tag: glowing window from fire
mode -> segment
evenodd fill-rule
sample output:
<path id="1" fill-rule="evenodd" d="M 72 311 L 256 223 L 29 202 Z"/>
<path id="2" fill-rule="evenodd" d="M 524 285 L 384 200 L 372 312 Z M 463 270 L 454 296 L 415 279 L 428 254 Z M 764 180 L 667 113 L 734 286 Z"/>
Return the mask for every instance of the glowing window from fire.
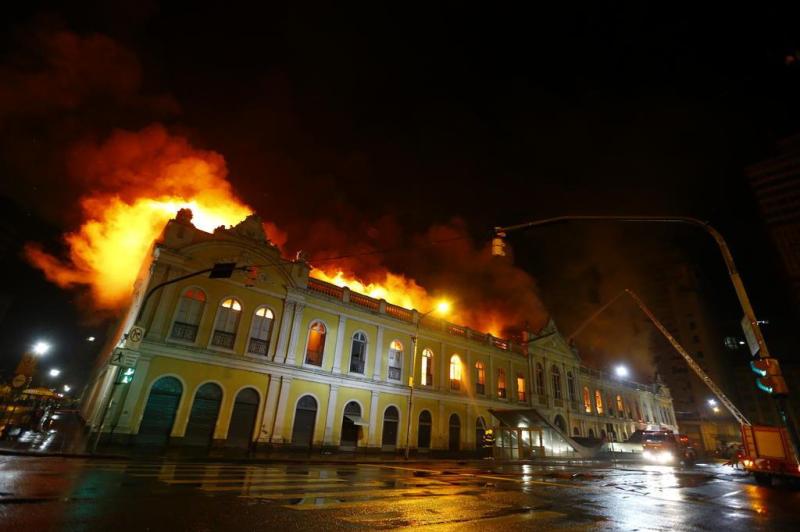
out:
<path id="1" fill-rule="evenodd" d="M 483 362 L 479 361 L 475 363 L 476 373 L 476 380 L 477 384 L 484 385 L 485 383 L 485 366 Z"/>
<path id="2" fill-rule="evenodd" d="M 506 381 L 504 368 L 500 368 L 498 371 L 497 385 L 498 389 L 498 397 L 505 397 Z"/>
<path id="3" fill-rule="evenodd" d="M 602 395 L 600 391 L 601 390 L 596 390 L 595 393 L 595 397 L 596 409 L 598 414 L 603 414 L 603 404 Z"/>
<path id="4" fill-rule="evenodd" d="M 326 332 L 326 328 L 324 324 L 320 322 L 314 322 L 310 327 L 306 353 L 306 363 L 312 365 L 321 366 L 323 357 Z"/>
<path id="5" fill-rule="evenodd" d="M 521 374 L 517 374 L 516 383 L 517 381 L 517 392 L 519 401 L 526 401 L 526 385 L 524 376 Z"/>
<path id="6" fill-rule="evenodd" d="M 421 385 L 426 386 L 432 385 L 432 360 L 433 352 L 429 348 L 425 348 L 422 353 L 421 364 Z"/>
<path id="7" fill-rule="evenodd" d="M 234 311 L 241 311 L 241 305 L 236 299 L 232 298 L 228 298 L 222 302 L 221 307 L 231 309 Z"/>
<path id="8" fill-rule="evenodd" d="M 398 369 L 402 368 L 402 362 L 403 354 L 404 350 L 403 345 L 399 340 L 393 340 L 390 344 L 388 363 L 389 367 L 392 368 Z"/>
<path id="9" fill-rule="evenodd" d="M 583 390 L 583 394 L 584 408 L 586 413 L 591 413 L 592 411 L 590 391 L 588 387 L 584 387 Z"/>
<path id="10" fill-rule="evenodd" d="M 450 377 L 451 383 L 456 382 L 460 382 L 462 373 L 462 367 L 460 359 L 458 355 L 452 355 L 450 362 Z"/>
<path id="11" fill-rule="evenodd" d="M 180 300 L 176 317 L 176 321 L 188 325 L 199 325 L 204 305 L 206 298 L 205 294 L 202 290 L 195 288 L 190 288 L 184 292 Z"/>
<path id="12" fill-rule="evenodd" d="M 619 412 L 624 414 L 624 406 L 623 401 L 621 395 L 617 395 L 616 398 L 617 408 L 618 412 Z"/>

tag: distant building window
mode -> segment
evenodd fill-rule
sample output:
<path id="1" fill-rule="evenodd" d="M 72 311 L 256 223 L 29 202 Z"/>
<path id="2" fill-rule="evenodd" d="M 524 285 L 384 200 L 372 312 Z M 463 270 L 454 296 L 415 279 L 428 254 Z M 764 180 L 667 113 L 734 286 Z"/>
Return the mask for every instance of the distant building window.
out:
<path id="1" fill-rule="evenodd" d="M 367 338 L 363 332 L 358 332 L 353 335 L 351 346 L 350 366 L 349 370 L 351 373 L 364 374 L 365 369 Z"/>
<path id="2" fill-rule="evenodd" d="M 432 360 L 433 356 L 433 352 L 427 348 L 422 351 L 421 370 L 421 385 L 426 386 L 431 386 L 433 383 L 433 364 Z"/>
<path id="3" fill-rule="evenodd" d="M 181 295 L 175 319 L 170 336 L 171 338 L 190 342 L 195 342 L 206 299 L 205 293 L 201 290 L 197 288 L 189 288 Z"/>
<path id="4" fill-rule="evenodd" d="M 572 372 L 567 372 L 567 379 L 569 399 L 571 401 L 575 401 L 575 387 L 574 376 Z"/>
<path id="5" fill-rule="evenodd" d="M 601 415 L 604 413 L 603 404 L 602 394 L 601 394 L 600 390 L 596 390 L 595 393 L 595 399 L 596 409 L 597 413 Z"/>
<path id="6" fill-rule="evenodd" d="M 544 395 L 544 372 L 541 363 L 536 362 L 536 371 L 535 375 L 536 381 L 536 393 L 539 395 Z"/>
<path id="7" fill-rule="evenodd" d="M 310 365 L 321 366 L 323 358 L 324 352 L 326 335 L 327 331 L 325 326 L 322 322 L 316 321 L 311 324 L 309 331 L 306 352 L 305 363 Z"/>
<path id="8" fill-rule="evenodd" d="M 620 414 L 620 415 L 624 414 L 624 406 L 622 397 L 618 394 L 616 397 L 617 410 Z"/>
<path id="9" fill-rule="evenodd" d="M 212 345 L 229 349 L 233 349 L 240 316 L 242 308 L 240 302 L 233 298 L 228 298 L 223 300 L 218 311 L 214 330 L 211 341 Z"/>
<path id="10" fill-rule="evenodd" d="M 517 393 L 519 402 L 524 402 L 527 400 L 526 389 L 526 384 L 524 376 L 520 373 L 518 373 L 516 378 L 517 386 Z"/>
<path id="11" fill-rule="evenodd" d="M 476 373 L 476 393 L 481 395 L 485 394 L 485 366 L 482 361 L 478 361 L 475 365 Z"/>
<path id="12" fill-rule="evenodd" d="M 505 370 L 502 368 L 498 369 L 497 384 L 497 394 L 499 398 L 505 399 L 507 395 L 506 394 L 506 379 Z"/>
<path id="13" fill-rule="evenodd" d="M 250 332 L 250 337 L 248 345 L 248 352 L 259 355 L 266 355 L 269 345 L 274 319 L 274 314 L 271 309 L 262 306 L 258 308 L 254 314 Z"/>
<path id="14" fill-rule="evenodd" d="M 390 380 L 401 381 L 402 367 L 404 350 L 403 345 L 399 340 L 393 340 L 390 345 L 388 359 L 388 377 Z"/>
<path id="15" fill-rule="evenodd" d="M 452 390 L 460 390 L 461 386 L 462 367 L 460 358 L 455 354 L 451 356 L 450 363 L 450 386 Z"/>
<path id="16" fill-rule="evenodd" d="M 585 386 L 583 389 L 583 395 L 584 409 L 586 413 L 592 413 L 591 396 L 589 388 Z"/>
<path id="17" fill-rule="evenodd" d="M 562 385 L 560 372 L 559 368 L 554 364 L 551 368 L 551 373 L 553 388 L 553 396 L 557 399 L 562 399 Z"/>

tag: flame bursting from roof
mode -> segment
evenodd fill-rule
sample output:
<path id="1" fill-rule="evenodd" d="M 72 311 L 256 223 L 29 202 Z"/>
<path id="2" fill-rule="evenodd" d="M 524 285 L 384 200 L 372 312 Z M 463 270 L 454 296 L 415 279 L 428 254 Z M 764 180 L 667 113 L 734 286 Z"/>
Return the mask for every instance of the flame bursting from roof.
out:
<path id="1" fill-rule="evenodd" d="M 29 243 L 24 250 L 28 260 L 44 272 L 46 278 L 64 288 L 86 287 L 93 310 L 114 311 L 123 308 L 128 302 L 135 282 L 154 242 L 158 239 L 168 221 L 182 209 L 190 209 L 193 214 L 192 223 L 201 230 L 212 232 L 216 227 L 235 225 L 252 213 L 252 209 L 236 195 L 227 177 L 225 162 L 220 154 L 193 148 L 185 138 L 170 135 L 162 126 L 154 125 L 137 132 L 118 131 L 102 144 L 86 143 L 73 149 L 69 162 L 70 175 L 81 182 L 82 189 L 92 191 L 80 199 L 81 224 L 77 230 L 63 236 L 68 251 L 63 259 L 44 251 L 39 244 Z M 436 308 L 441 301 L 458 295 L 449 293 L 447 298 L 435 297 L 413 279 L 380 267 L 371 268 L 367 282 L 333 264 L 312 269 L 311 276 L 365 295 L 424 313 Z M 491 309 L 460 309 L 456 300 L 453 310 L 442 318 L 498 335 L 509 320 Z M 270 236 L 284 242 L 287 236 L 273 224 L 266 221 L 265 228 Z"/>

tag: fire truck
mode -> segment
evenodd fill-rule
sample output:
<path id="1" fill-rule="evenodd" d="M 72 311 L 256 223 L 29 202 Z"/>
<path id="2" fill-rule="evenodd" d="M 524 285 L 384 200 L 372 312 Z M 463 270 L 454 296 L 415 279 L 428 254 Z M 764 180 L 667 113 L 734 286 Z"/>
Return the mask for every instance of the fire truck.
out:
<path id="1" fill-rule="evenodd" d="M 696 451 L 691 445 L 687 436 L 673 433 L 673 431 L 667 430 L 663 431 L 643 431 L 641 438 L 643 449 L 642 457 L 649 462 L 661 464 L 674 464 L 679 463 L 683 465 L 693 465 L 696 459 Z"/>

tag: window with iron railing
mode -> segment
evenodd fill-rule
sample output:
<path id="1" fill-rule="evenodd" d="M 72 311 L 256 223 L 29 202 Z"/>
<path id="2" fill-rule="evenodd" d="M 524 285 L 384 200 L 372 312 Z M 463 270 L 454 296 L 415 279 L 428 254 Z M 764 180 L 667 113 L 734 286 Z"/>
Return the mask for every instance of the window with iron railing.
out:
<path id="1" fill-rule="evenodd" d="M 174 322 L 170 337 L 174 339 L 185 341 L 194 342 L 196 339 L 198 329 L 197 325 L 188 324 L 176 321 Z"/>
<path id="2" fill-rule="evenodd" d="M 248 353 L 264 356 L 267 354 L 274 320 L 274 314 L 269 308 L 262 306 L 257 309 L 254 314 L 250 330 L 250 339 L 248 343 Z"/>
<path id="3" fill-rule="evenodd" d="M 252 354 L 260 355 L 264 356 L 267 354 L 268 342 L 264 340 L 257 338 L 250 338 L 248 346 L 248 352 Z"/>
<path id="4" fill-rule="evenodd" d="M 351 348 L 350 367 L 349 371 L 352 373 L 363 374 L 365 369 L 366 350 L 367 340 L 366 335 L 360 332 L 353 335 Z"/>
<path id="5" fill-rule="evenodd" d="M 212 335 L 211 345 L 228 349 L 233 349 L 240 316 L 242 307 L 238 300 L 231 298 L 224 299 L 218 308 L 217 317 L 215 323 L 215 328 Z"/>
<path id="6" fill-rule="evenodd" d="M 225 331 L 215 330 L 213 334 L 211 343 L 215 346 L 224 348 L 229 349 L 233 349 L 235 340 L 235 334 Z"/>
<path id="7" fill-rule="evenodd" d="M 390 345 L 388 360 L 388 373 L 387 375 L 388 379 L 397 381 L 401 380 L 402 374 L 402 363 L 404 352 L 403 344 L 398 340 L 393 340 Z"/>

